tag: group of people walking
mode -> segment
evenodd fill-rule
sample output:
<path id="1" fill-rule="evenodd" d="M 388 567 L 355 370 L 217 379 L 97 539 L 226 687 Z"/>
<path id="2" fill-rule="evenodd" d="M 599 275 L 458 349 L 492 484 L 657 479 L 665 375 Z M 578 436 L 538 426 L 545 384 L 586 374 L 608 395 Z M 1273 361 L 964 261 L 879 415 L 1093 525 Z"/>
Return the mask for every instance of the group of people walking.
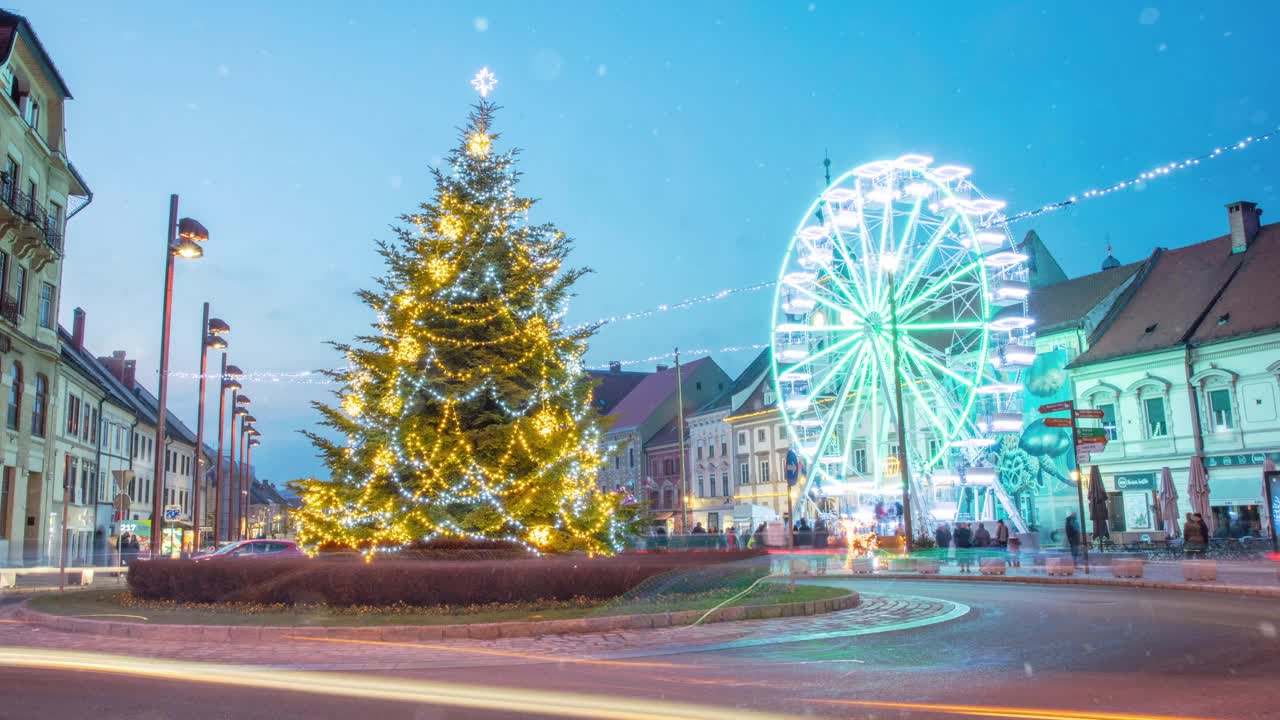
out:
<path id="1" fill-rule="evenodd" d="M 1192 513 L 1188 512 L 1185 516 L 1185 522 L 1183 526 L 1183 543 L 1184 551 L 1187 557 L 1204 557 L 1210 538 L 1210 531 L 1201 513 Z"/>
<path id="2" fill-rule="evenodd" d="M 954 555 L 961 572 L 970 572 L 977 557 L 988 556 L 992 553 L 1004 553 L 1006 564 L 1011 567 L 1020 567 L 1020 556 L 1021 544 L 1016 534 L 1012 534 L 1003 520 L 997 520 L 994 535 L 987 528 L 985 523 L 979 522 L 974 529 L 969 522 L 958 522 L 953 529 L 945 523 L 940 525 L 935 529 L 934 538 L 939 549 L 947 551 L 949 555 L 954 551 Z"/>

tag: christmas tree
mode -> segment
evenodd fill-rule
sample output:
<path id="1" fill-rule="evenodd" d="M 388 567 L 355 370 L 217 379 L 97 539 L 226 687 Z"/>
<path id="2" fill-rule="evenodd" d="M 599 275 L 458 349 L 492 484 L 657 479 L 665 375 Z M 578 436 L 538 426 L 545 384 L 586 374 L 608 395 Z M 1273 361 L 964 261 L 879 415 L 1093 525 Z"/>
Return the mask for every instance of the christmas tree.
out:
<path id="1" fill-rule="evenodd" d="M 551 224 L 530 224 L 533 200 L 517 195 L 516 151 L 497 152 L 493 123 L 496 107 L 485 98 L 493 78 L 484 71 L 475 82 L 482 95 L 447 162 L 447 172 L 434 168 L 435 196 L 412 215 L 403 216 L 394 241 L 378 243 L 387 268 L 376 289 L 357 294 L 376 313 L 375 334 L 337 345 L 349 366 L 330 375 L 340 384 L 337 406 L 315 403 L 323 421 L 341 440 L 308 433 L 331 472 L 331 479 L 300 481 L 299 539 L 306 544 L 353 547 L 368 553 L 441 537 L 515 540 L 537 550 L 617 551 L 628 525 L 620 496 L 596 490 L 601 430 L 581 358 L 594 327 L 565 328 L 562 322 L 574 282 L 588 271 L 564 266 L 572 242 Z"/>

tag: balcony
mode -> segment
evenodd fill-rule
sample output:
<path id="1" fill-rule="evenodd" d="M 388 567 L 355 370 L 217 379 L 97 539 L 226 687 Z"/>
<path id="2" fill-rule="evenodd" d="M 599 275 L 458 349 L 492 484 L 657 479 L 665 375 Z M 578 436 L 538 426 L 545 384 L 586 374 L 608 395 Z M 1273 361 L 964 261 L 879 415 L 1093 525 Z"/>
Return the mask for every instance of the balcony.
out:
<path id="1" fill-rule="evenodd" d="M 19 305 L 17 299 L 6 293 L 0 296 L 0 318 L 7 320 L 15 325 L 19 324 Z"/>
<path id="2" fill-rule="evenodd" d="M 11 229 L 15 231 L 14 240 L 14 253 L 19 258 L 29 259 L 36 273 L 45 265 L 61 256 L 63 249 L 63 238 L 60 226 L 60 218 L 50 217 L 48 210 L 28 194 L 20 191 L 16 183 L 4 174 L 0 172 L 0 204 L 4 211 L 0 212 L 0 232 Z"/>

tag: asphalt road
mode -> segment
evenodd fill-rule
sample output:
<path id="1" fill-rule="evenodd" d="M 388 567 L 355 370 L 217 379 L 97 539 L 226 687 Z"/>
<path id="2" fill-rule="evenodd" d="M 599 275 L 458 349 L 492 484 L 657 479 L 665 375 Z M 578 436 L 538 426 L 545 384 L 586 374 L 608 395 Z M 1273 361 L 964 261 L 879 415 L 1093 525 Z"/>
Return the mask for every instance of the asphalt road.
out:
<path id="1" fill-rule="evenodd" d="M 550 694 L 550 703 L 576 708 L 581 717 L 740 717 L 754 713 L 885 719 L 988 717 L 1107 720 L 1118 716 L 1239 719 L 1280 718 L 1280 602 L 1214 593 L 1013 584 L 877 580 L 851 582 L 860 589 L 942 598 L 968 604 L 973 612 L 960 620 L 906 631 L 660 656 L 661 662 L 605 665 L 547 663 L 464 669 L 406 670 L 375 677 L 395 685 L 389 692 L 354 689 L 364 697 L 344 697 L 343 681 L 322 679 L 281 689 L 138 678 L 112 672 L 0 669 L 0 718 L 76 719 L 333 718 L 401 719 L 547 717 L 531 713 L 545 707 L 511 694 L 523 688 Z M 408 690 L 430 687 L 487 686 L 427 702 Z M 144 649 L 126 641 L 120 651 L 135 655 Z M 695 704 L 701 709 L 671 708 L 667 703 Z M 254 672 L 269 679 L 276 670 L 262 669 Z"/>

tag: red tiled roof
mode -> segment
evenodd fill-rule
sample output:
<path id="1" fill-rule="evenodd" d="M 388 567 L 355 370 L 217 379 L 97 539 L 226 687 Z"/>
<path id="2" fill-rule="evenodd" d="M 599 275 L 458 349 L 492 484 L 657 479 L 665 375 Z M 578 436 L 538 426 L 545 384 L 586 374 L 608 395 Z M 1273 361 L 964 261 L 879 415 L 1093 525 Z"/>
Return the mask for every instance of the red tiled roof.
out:
<path id="1" fill-rule="evenodd" d="M 606 415 L 612 412 L 619 402 L 637 386 L 650 373 L 627 371 L 616 372 L 608 371 L 587 371 L 593 381 L 597 381 L 593 388 L 592 402 L 597 411 L 601 414 Z"/>
<path id="2" fill-rule="evenodd" d="M 1246 253 L 1234 257 L 1243 258 L 1238 270 L 1222 294 L 1210 308 L 1203 321 L 1192 336 L 1190 342 L 1197 345 L 1278 328 L 1280 324 L 1280 230 L 1280 222 L 1261 227 Z"/>
<path id="3" fill-rule="evenodd" d="M 1246 253 L 1232 254 L 1230 235 L 1181 248 L 1156 251 L 1146 276 L 1136 281 L 1130 298 L 1115 308 L 1091 341 L 1091 348 L 1071 364 L 1078 366 L 1114 358 L 1176 347 L 1189 341 L 1207 341 L 1277 325 L 1277 303 L 1265 301 L 1280 271 L 1280 225 L 1274 224 L 1262 228 Z M 1217 327 L 1216 316 L 1202 323 L 1212 306 L 1232 313 L 1229 322 Z M 1204 340 L 1195 340 L 1192 335 L 1202 335 Z M 1244 265 L 1254 266 L 1245 273 Z"/>
<path id="4" fill-rule="evenodd" d="M 659 406 L 674 394 L 676 389 L 676 372 L 674 368 L 668 368 L 648 375 L 615 406 L 612 412 L 607 414 L 615 421 L 609 427 L 610 431 L 623 430 L 639 426 L 655 412 Z M 710 361 L 710 357 L 704 357 L 682 365 L 681 372 L 684 377 L 690 377 L 702 364 Z"/>
<path id="5" fill-rule="evenodd" d="M 1079 325 L 1094 308 L 1138 271 L 1142 266 L 1141 262 L 1125 265 L 1033 289 L 1028 299 L 1029 313 L 1036 321 L 1035 329 L 1039 333 L 1051 332 L 1056 329 Z M 1016 306 L 1002 310 L 997 316 L 1016 313 L 1021 310 Z"/>

